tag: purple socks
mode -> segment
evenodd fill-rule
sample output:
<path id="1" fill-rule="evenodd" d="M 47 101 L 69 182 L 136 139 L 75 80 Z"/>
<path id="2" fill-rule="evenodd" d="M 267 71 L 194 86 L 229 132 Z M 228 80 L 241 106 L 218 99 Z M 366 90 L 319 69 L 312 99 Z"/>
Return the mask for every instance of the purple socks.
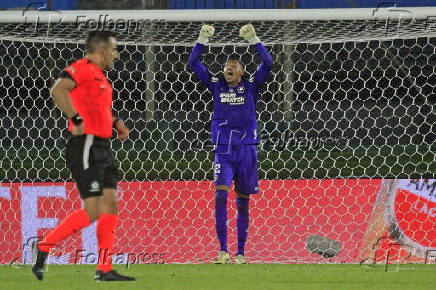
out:
<path id="1" fill-rule="evenodd" d="M 236 200 L 237 210 L 238 208 L 237 224 L 238 250 L 236 255 L 244 255 L 244 250 L 245 244 L 247 237 L 249 222 L 249 198 L 243 198 L 237 197 Z"/>
<path id="2" fill-rule="evenodd" d="M 220 250 L 227 252 L 227 206 L 228 192 L 224 190 L 217 190 L 215 196 L 215 224 L 217 236 L 220 243 Z M 249 198 L 244 198 L 236 197 L 236 205 L 238 210 L 237 221 L 237 226 L 238 250 L 236 255 L 244 255 L 244 249 L 247 237 L 248 230 L 249 224 Z"/>
<path id="3" fill-rule="evenodd" d="M 221 251 L 227 252 L 227 206 L 228 192 L 224 190 L 217 190 L 215 196 L 215 224 L 217 236 L 220 243 L 220 247 Z M 239 232 L 239 227 L 238 230 Z"/>

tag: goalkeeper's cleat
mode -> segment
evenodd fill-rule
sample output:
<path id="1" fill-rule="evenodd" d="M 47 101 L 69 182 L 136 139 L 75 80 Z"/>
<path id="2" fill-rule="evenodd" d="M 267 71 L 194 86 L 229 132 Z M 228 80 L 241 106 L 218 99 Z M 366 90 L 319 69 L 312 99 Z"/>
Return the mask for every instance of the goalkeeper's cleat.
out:
<path id="1" fill-rule="evenodd" d="M 36 241 L 32 243 L 32 258 L 33 262 L 32 271 L 38 280 L 42 281 L 43 279 L 44 265 L 49 253 L 48 252 L 40 251 L 38 248 L 38 242 Z"/>
<path id="2" fill-rule="evenodd" d="M 136 279 L 132 277 L 124 276 L 118 273 L 114 270 L 109 271 L 105 273 L 103 271 L 99 270 L 97 270 L 94 277 L 95 281 L 99 282 L 102 281 L 136 281 Z"/>
<path id="3" fill-rule="evenodd" d="M 215 261 L 215 264 L 230 264 L 230 257 L 228 253 L 224 251 L 220 251 L 218 257 Z"/>
<path id="4" fill-rule="evenodd" d="M 234 264 L 246 264 L 245 256 L 243 255 L 237 255 L 235 259 Z"/>

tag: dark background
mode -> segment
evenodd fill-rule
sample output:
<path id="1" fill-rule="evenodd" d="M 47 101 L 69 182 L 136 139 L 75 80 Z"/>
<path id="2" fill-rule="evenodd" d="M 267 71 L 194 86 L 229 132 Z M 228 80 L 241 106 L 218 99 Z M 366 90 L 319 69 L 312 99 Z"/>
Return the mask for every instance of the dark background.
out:
<path id="1" fill-rule="evenodd" d="M 303 43 L 266 45 L 273 58 L 274 66 L 258 103 L 259 130 L 262 141 L 259 147 L 261 178 L 308 178 L 433 176 L 435 172 L 435 88 L 436 38 L 423 37 L 416 39 L 378 40 L 311 44 Z M 210 122 L 213 106 L 211 95 L 188 68 L 187 64 L 192 45 L 176 45 L 163 42 L 162 45 L 119 45 L 119 58 L 108 76 L 114 87 L 114 112 L 126 121 L 131 130 L 130 139 L 122 143 L 114 141 L 115 148 L 126 178 L 159 179 L 208 178 L 213 156 L 209 141 Z M 14 41 L 2 39 L 0 43 L 0 145 L 7 179 L 25 178 L 31 180 L 64 178 L 62 152 L 66 138 L 66 120 L 54 106 L 49 91 L 61 70 L 74 61 L 84 56 L 84 45 L 79 43 L 61 43 Z M 205 49 L 203 61 L 213 74 L 218 75 L 229 55 L 238 55 L 246 67 L 247 76 L 254 73 L 260 61 L 253 47 L 238 46 L 210 46 Z M 57 173 L 47 168 L 44 174 L 29 168 L 46 167 L 48 161 Z M 312 140 L 313 145 L 300 143 L 296 145 L 295 140 Z"/>

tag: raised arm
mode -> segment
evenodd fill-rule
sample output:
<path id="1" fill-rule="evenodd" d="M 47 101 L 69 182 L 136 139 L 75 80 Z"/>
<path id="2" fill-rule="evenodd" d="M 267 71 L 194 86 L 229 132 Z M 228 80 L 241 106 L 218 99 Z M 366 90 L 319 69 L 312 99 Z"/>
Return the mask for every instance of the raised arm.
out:
<path id="1" fill-rule="evenodd" d="M 268 73 L 269 73 L 272 67 L 272 58 L 271 56 L 263 45 L 260 40 L 256 35 L 253 25 L 248 24 L 241 27 L 240 32 L 240 36 L 247 40 L 255 46 L 257 52 L 261 58 L 262 62 L 258 68 L 254 76 L 254 81 L 257 86 L 261 86 L 266 81 Z"/>
<path id="2" fill-rule="evenodd" d="M 204 84 L 208 85 L 208 84 L 210 80 L 210 74 L 207 70 L 206 68 L 201 61 L 201 56 L 204 46 L 204 45 L 198 42 L 197 42 L 194 47 L 190 55 L 189 60 L 189 65 L 194 72 L 197 76 Z"/>
<path id="3" fill-rule="evenodd" d="M 200 32 L 200 35 L 190 55 L 189 60 L 189 65 L 194 72 L 204 84 L 208 85 L 210 80 L 210 74 L 202 63 L 201 60 L 201 55 L 203 51 L 204 45 L 208 42 L 208 38 L 212 36 L 214 32 L 214 27 L 207 25 L 203 25 L 203 26 Z"/>
<path id="4" fill-rule="evenodd" d="M 261 58 L 262 62 L 258 68 L 254 76 L 254 81 L 257 86 L 262 86 L 263 84 L 267 79 L 268 74 L 271 70 L 272 66 L 272 58 L 271 56 L 263 45 L 263 44 L 259 42 L 259 43 L 255 44 L 255 47 L 257 52 Z"/>

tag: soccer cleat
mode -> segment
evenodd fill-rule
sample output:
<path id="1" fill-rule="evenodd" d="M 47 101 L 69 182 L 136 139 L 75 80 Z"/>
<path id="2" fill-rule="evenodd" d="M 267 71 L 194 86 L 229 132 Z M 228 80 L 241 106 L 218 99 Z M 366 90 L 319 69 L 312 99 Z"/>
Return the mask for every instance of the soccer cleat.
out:
<path id="1" fill-rule="evenodd" d="M 245 256 L 243 255 L 237 255 L 234 262 L 236 264 L 246 264 Z"/>
<path id="2" fill-rule="evenodd" d="M 33 264 L 32 271 L 38 280 L 42 281 L 43 279 L 44 265 L 46 260 L 48 256 L 47 252 L 40 251 L 38 248 L 38 242 L 36 241 L 32 243 L 32 256 Z"/>
<path id="3" fill-rule="evenodd" d="M 215 261 L 215 264 L 230 264 L 230 257 L 228 253 L 224 251 L 220 251 L 218 257 Z"/>
<path id="4" fill-rule="evenodd" d="M 132 277 L 124 276 L 120 274 L 119 274 L 114 270 L 109 271 L 105 273 L 102 271 L 101 270 L 97 270 L 94 277 L 95 281 L 99 282 L 102 281 L 136 281 L 136 279 Z"/>

